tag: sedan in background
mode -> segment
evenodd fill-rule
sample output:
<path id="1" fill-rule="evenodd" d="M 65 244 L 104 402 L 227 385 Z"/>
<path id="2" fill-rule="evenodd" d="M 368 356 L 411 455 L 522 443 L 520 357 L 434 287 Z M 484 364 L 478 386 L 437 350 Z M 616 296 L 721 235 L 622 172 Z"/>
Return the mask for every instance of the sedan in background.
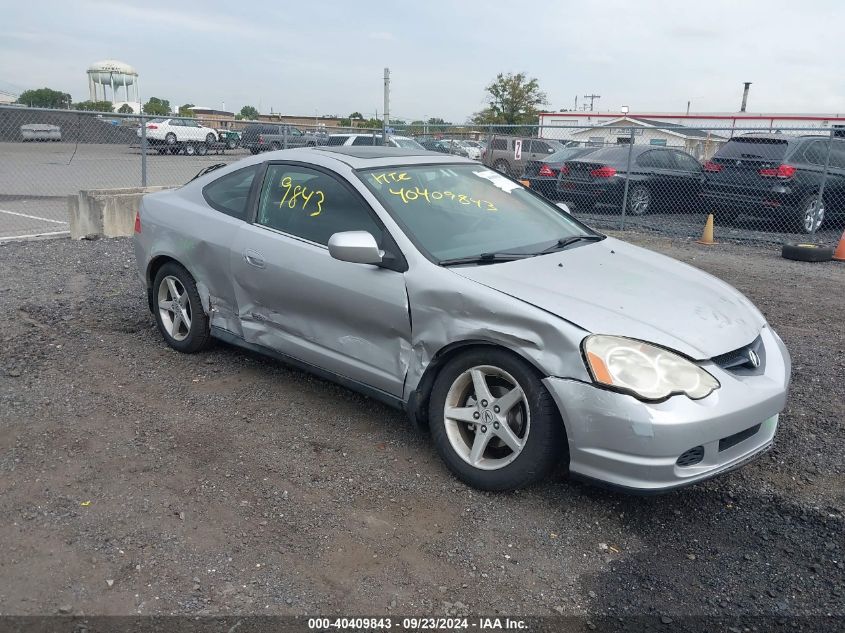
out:
<path id="1" fill-rule="evenodd" d="M 386 147 L 322 147 L 259 154 L 203 173 L 180 188 L 145 195 L 136 218 L 134 246 L 140 282 L 164 342 L 187 354 L 206 349 L 214 338 L 287 362 L 406 411 L 413 423 L 426 428 L 445 465 L 467 484 L 486 490 L 509 490 L 539 481 L 560 465 L 572 475 L 635 491 L 655 492 L 692 484 L 738 467 L 764 452 L 773 442 L 789 384 L 790 360 L 783 342 L 750 301 L 729 285 L 690 266 L 596 232 L 556 206 L 494 170 L 462 157 Z M 297 460 L 286 434 L 265 442 L 272 459 Z M 299 419 L 303 435 L 319 420 Z M 366 477 L 364 461 L 347 466 Z M 240 406 L 222 392 L 222 406 Z"/>
<path id="2" fill-rule="evenodd" d="M 468 152 L 463 147 L 449 140 L 435 140 L 431 139 L 420 141 L 420 144 L 427 150 L 445 154 L 451 154 L 464 157 L 468 157 Z"/>
<path id="3" fill-rule="evenodd" d="M 558 199 L 557 182 L 560 172 L 566 161 L 584 157 L 598 149 L 591 147 L 573 147 L 560 150 L 541 159 L 528 161 L 525 165 L 525 169 L 521 178 L 527 181 L 530 188 L 550 199 Z"/>
<path id="4" fill-rule="evenodd" d="M 161 118 L 151 120 L 146 123 L 146 134 L 147 142 L 151 145 L 163 145 L 175 148 L 179 143 L 188 142 L 203 142 L 207 144 L 217 142 L 218 134 L 215 129 L 203 126 L 194 118 Z M 140 138 L 142 134 L 139 128 L 136 135 Z"/>
<path id="5" fill-rule="evenodd" d="M 674 211 L 693 211 L 699 209 L 703 175 L 702 165 L 691 155 L 680 150 L 646 145 L 620 145 L 598 149 L 583 157 L 567 161 L 562 165 L 557 190 L 558 196 L 562 199 L 574 202 L 578 210 L 587 211 L 592 210 L 596 204 L 609 204 L 619 208 L 623 204 L 626 178 L 628 182 L 626 214 L 637 216 L 645 215 L 659 207 Z"/>

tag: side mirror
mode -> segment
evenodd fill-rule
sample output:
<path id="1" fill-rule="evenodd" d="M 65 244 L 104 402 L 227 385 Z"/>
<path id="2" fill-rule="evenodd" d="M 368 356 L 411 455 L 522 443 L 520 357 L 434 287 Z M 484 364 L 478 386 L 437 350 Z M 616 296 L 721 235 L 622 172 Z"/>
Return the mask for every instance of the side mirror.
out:
<path id="1" fill-rule="evenodd" d="M 332 257 L 340 261 L 362 264 L 378 264 L 382 262 L 383 254 L 379 249 L 374 237 L 368 231 L 346 231 L 333 234 L 330 238 L 328 244 L 329 252 Z"/>
<path id="2" fill-rule="evenodd" d="M 570 209 L 567 204 L 563 203 L 557 203 L 556 206 L 560 209 L 568 214 L 572 214 L 571 213 Z"/>

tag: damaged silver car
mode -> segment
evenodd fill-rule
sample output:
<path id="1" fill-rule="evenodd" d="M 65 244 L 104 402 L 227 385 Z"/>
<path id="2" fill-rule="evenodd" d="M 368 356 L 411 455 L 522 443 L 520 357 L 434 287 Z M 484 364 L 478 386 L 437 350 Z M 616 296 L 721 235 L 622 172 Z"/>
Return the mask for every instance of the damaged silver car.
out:
<path id="1" fill-rule="evenodd" d="M 643 493 L 668 490 L 715 476 L 748 462 L 771 446 L 786 398 L 791 364 L 784 344 L 757 309 L 734 288 L 690 266 L 596 232 L 520 184 L 474 161 L 424 151 L 374 147 L 322 147 L 266 153 L 209 171 L 181 188 L 144 197 L 135 227 L 135 253 L 150 308 L 167 344 L 182 352 L 199 352 L 214 338 L 278 358 L 407 411 L 414 424 L 427 428 L 444 463 L 467 484 L 486 490 L 515 489 L 541 479 L 562 463 L 572 475 Z"/>

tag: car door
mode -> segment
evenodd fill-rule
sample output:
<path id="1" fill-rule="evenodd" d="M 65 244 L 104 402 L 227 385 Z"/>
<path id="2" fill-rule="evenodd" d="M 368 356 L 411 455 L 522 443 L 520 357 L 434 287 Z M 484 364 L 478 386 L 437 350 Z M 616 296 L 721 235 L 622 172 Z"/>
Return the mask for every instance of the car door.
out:
<path id="1" fill-rule="evenodd" d="M 694 208 L 699 204 L 703 178 L 703 169 L 701 164 L 692 156 L 682 151 L 674 150 L 671 152 L 675 163 L 675 174 L 671 188 L 672 192 L 677 192 L 676 197 L 680 205 L 679 210 L 690 209 Z"/>
<path id="2" fill-rule="evenodd" d="M 272 163 L 267 166 L 253 223 L 242 226 L 235 237 L 231 252 L 231 268 L 244 340 L 265 347 L 394 396 L 401 396 L 410 354 L 410 322 L 404 273 L 379 266 L 338 261 L 330 255 L 326 244 L 333 233 L 351 230 L 370 231 L 382 247 L 393 242 L 363 197 L 346 181 L 325 170 L 296 163 Z"/>
<path id="3" fill-rule="evenodd" d="M 672 186 L 675 176 L 675 163 L 669 151 L 661 149 L 653 149 L 640 154 L 636 160 L 637 168 L 635 172 L 639 174 L 642 182 L 648 186 L 654 202 L 659 203 L 666 201 L 673 202 L 673 197 L 677 197 L 677 192 L 673 192 Z"/>

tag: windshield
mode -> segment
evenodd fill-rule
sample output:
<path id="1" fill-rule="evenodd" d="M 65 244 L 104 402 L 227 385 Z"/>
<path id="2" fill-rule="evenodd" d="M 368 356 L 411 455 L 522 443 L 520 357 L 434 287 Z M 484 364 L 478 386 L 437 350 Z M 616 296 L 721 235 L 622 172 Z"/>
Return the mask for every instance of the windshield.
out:
<path id="1" fill-rule="evenodd" d="M 467 257 L 486 253 L 535 254 L 568 237 L 579 235 L 596 235 L 557 207 L 536 196 L 520 185 L 496 172 L 478 164 L 440 164 L 359 170 L 358 175 L 417 244 L 433 257 L 439 260 Z"/>
<path id="2" fill-rule="evenodd" d="M 412 139 L 408 138 L 401 138 L 393 137 L 393 140 L 396 145 L 401 148 L 418 149 L 425 149 L 418 142 Z"/>

